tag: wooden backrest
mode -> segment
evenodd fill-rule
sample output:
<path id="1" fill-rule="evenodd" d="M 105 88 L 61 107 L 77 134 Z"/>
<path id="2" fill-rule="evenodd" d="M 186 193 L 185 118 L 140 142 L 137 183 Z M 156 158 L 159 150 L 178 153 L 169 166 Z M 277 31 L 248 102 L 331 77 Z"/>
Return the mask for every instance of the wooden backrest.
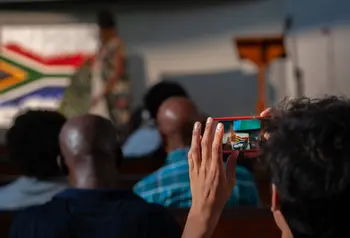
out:
<path id="1" fill-rule="evenodd" d="M 0 214 L 0 237 L 8 237 L 11 227 L 13 216 L 14 218 L 14 212 L 5 212 L 1 211 Z"/>
<path id="2" fill-rule="evenodd" d="M 236 208 L 234 209 L 230 209 L 224 210 L 212 237 L 213 238 L 254 238 L 261 237 L 276 238 L 280 238 L 281 234 L 276 225 L 270 210 L 263 208 Z M 188 213 L 188 209 L 173 209 L 172 212 L 174 216 L 181 225 L 184 226 L 187 218 Z"/>
<path id="3" fill-rule="evenodd" d="M 155 171 L 164 165 L 165 160 L 167 155 L 162 148 L 159 148 L 158 150 L 149 155 L 143 156 L 144 157 L 130 158 L 124 158 L 121 165 L 121 171 L 120 171 L 122 174 L 145 175 L 149 174 Z"/>

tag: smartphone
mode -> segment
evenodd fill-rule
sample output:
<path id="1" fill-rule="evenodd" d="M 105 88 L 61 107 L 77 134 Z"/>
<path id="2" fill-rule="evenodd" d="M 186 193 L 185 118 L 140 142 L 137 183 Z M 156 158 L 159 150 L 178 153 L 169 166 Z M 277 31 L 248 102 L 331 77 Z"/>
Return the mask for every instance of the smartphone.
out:
<path id="1" fill-rule="evenodd" d="M 263 139 L 263 134 L 262 130 L 264 121 L 262 117 L 254 116 L 244 116 L 242 117 L 231 117 L 217 118 L 213 118 L 217 123 L 221 122 L 224 126 L 224 134 L 222 143 L 223 149 L 223 153 L 227 154 L 231 153 L 236 150 L 244 153 L 248 157 L 257 157 L 260 152 L 260 146 Z"/>

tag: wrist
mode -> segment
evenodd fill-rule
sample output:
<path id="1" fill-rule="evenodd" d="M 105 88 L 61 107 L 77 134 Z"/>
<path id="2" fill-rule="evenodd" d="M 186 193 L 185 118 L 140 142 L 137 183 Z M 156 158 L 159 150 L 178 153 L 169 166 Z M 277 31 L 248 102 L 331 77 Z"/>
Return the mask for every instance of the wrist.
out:
<path id="1" fill-rule="evenodd" d="M 199 210 L 194 208 L 191 208 L 187 218 L 186 224 L 182 238 L 210 238 L 216 226 L 218 219 L 215 215 L 213 216 L 208 212 L 204 212 L 203 210 Z"/>

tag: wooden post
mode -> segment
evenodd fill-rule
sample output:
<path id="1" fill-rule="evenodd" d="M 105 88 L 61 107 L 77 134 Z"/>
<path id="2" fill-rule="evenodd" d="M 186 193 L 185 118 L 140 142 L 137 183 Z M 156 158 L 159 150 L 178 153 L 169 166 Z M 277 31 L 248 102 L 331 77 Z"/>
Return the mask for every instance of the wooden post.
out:
<path id="1" fill-rule="evenodd" d="M 257 114 L 260 114 L 266 107 L 266 88 L 265 77 L 266 69 L 270 63 L 274 60 L 278 58 L 284 57 L 286 54 L 284 46 L 284 41 L 282 36 L 275 37 L 254 37 L 238 38 L 234 40 L 237 47 L 240 59 L 248 59 L 252 61 L 256 65 L 258 69 L 258 99 L 256 107 Z"/>

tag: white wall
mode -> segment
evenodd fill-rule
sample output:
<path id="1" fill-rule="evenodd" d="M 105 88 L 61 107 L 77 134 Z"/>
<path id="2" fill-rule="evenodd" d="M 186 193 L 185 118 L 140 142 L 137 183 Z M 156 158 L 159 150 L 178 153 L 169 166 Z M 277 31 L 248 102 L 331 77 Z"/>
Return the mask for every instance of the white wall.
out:
<path id="1" fill-rule="evenodd" d="M 349 65 L 350 57 L 350 46 L 349 42 L 350 34 L 350 27 L 349 23 L 350 17 L 350 2 L 347 0 L 286 0 L 286 11 L 294 17 L 294 24 L 290 32 L 296 40 L 298 56 L 301 68 L 304 72 L 305 88 L 305 92 L 306 96 L 318 96 L 326 94 L 335 94 L 350 95 L 350 69 Z M 290 82 L 292 79 L 291 75 L 287 75 Z M 328 34 L 324 30 L 325 28 L 329 29 Z"/>
<path id="2" fill-rule="evenodd" d="M 265 1 L 255 1 L 245 4 L 232 4 L 223 6 L 209 7 L 171 12 L 165 12 L 119 15 L 119 32 L 127 43 L 129 55 L 140 55 L 145 63 L 147 86 L 167 77 L 177 80 L 176 75 L 186 79 L 181 79 L 202 109 L 214 115 L 222 115 L 255 113 L 256 85 L 252 88 L 244 88 L 245 86 L 235 84 L 235 78 L 229 79 L 230 76 L 223 77 L 215 86 L 215 75 L 222 72 L 237 71 L 255 78 L 256 69 L 251 63 L 239 61 L 232 38 L 240 36 L 257 36 L 275 34 L 281 34 L 283 14 L 282 1 L 278 0 L 269 0 Z M 283 97 L 286 93 L 284 78 L 284 64 L 276 64 L 271 70 L 271 77 L 277 86 L 277 97 Z M 235 108 L 231 105 L 222 106 L 218 107 L 218 103 L 236 101 L 240 99 L 247 102 Z M 202 79 L 197 75 L 213 75 L 212 81 Z M 242 91 L 243 87 L 245 92 L 240 97 L 234 97 L 236 89 Z M 250 87 L 251 83 L 247 83 L 246 87 Z"/>

